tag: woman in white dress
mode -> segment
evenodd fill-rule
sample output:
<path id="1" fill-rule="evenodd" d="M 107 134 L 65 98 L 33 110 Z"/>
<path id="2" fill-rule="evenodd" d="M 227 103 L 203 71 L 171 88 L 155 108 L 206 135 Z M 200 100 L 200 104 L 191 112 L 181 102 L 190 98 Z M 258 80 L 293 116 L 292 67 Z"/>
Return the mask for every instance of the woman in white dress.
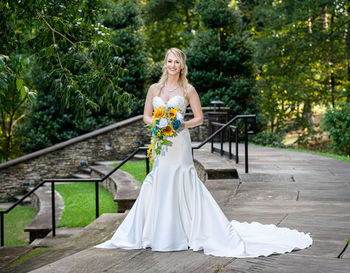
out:
<path id="1" fill-rule="evenodd" d="M 218 205 L 197 175 L 193 162 L 190 137 L 188 129 L 199 125 L 203 122 L 203 117 L 199 97 L 194 87 L 188 83 L 186 77 L 187 73 L 186 56 L 180 49 L 172 48 L 167 51 L 164 62 L 163 74 L 159 82 L 150 86 L 146 99 L 144 111 L 144 122 L 148 124 L 152 122 L 152 110 L 160 106 L 169 107 L 175 107 L 184 115 L 189 103 L 195 117 L 190 120 L 182 122 L 179 133 L 174 137 L 170 137 L 172 145 L 155 158 L 153 169 L 147 176 L 142 185 L 138 198 L 122 223 L 118 228 L 112 238 L 96 247 L 103 248 L 138 249 L 150 247 L 154 251 L 203 250 L 205 254 L 229 257 L 251 257 L 266 256 L 276 253 L 285 253 L 293 250 L 306 248 L 312 244 L 312 238 L 307 234 L 285 228 L 280 228 L 274 225 L 263 225 L 256 222 L 250 223 L 242 223 L 228 220 Z"/>

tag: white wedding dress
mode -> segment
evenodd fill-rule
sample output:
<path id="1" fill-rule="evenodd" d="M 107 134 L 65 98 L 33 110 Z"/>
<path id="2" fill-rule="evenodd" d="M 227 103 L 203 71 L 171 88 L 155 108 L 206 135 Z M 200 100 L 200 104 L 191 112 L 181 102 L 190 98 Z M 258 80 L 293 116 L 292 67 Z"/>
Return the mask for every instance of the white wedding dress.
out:
<path id="1" fill-rule="evenodd" d="M 153 168 L 144 181 L 137 199 L 130 211 L 111 239 L 97 246 L 99 248 L 109 248 L 138 249 L 150 247 L 154 251 L 203 250 L 205 254 L 210 254 L 215 256 L 236 257 L 250 257 L 267 256 L 274 253 L 285 253 L 293 250 L 306 248 L 312 244 L 312 239 L 308 234 L 285 228 L 280 228 L 274 225 L 263 225 L 257 222 L 249 223 L 242 223 L 228 220 L 210 193 L 198 177 L 193 163 L 189 131 L 185 128 L 177 136 L 171 138 L 173 145 L 168 147 L 167 151 L 156 158 Z M 153 108 L 162 106 L 169 107 L 177 107 L 184 115 L 187 104 L 186 98 L 178 95 L 171 98 L 167 104 L 163 102 L 161 98 L 157 96 L 153 98 Z"/>

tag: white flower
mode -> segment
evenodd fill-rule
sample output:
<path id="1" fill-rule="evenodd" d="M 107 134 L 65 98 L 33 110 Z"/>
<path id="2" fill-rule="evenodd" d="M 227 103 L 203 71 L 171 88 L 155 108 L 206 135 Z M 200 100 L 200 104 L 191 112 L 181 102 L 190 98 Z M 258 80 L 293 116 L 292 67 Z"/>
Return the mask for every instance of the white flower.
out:
<path id="1" fill-rule="evenodd" d="M 167 119 L 165 118 L 161 118 L 159 121 L 158 127 L 161 128 L 163 128 L 167 126 L 168 124 Z"/>
<path id="2" fill-rule="evenodd" d="M 101 35 L 102 33 L 102 31 L 98 31 L 98 34 Z"/>
<path id="3" fill-rule="evenodd" d="M 103 43 L 103 40 L 99 40 L 98 43 L 99 44 Z"/>
<path id="4" fill-rule="evenodd" d="M 103 36 L 105 36 L 105 33 L 100 34 Z"/>
<path id="5" fill-rule="evenodd" d="M 176 119 L 180 121 L 181 123 L 183 120 L 183 115 L 179 112 L 177 112 L 176 117 Z"/>

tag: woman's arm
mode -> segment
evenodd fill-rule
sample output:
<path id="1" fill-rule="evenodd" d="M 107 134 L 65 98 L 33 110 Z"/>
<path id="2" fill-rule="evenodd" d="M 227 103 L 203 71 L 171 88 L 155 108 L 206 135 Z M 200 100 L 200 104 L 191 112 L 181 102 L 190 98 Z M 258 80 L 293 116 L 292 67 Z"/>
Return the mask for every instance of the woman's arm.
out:
<path id="1" fill-rule="evenodd" d="M 152 117 L 153 109 L 152 102 L 155 90 L 155 84 L 152 84 L 149 89 L 147 94 L 144 108 L 143 121 L 147 124 L 153 123 L 152 122 Z"/>
<path id="2" fill-rule="evenodd" d="M 188 121 L 182 122 L 180 129 L 191 128 L 197 126 L 203 123 L 203 115 L 199 97 L 198 94 L 193 86 L 191 86 L 188 93 L 188 98 L 192 111 L 195 117 Z"/>

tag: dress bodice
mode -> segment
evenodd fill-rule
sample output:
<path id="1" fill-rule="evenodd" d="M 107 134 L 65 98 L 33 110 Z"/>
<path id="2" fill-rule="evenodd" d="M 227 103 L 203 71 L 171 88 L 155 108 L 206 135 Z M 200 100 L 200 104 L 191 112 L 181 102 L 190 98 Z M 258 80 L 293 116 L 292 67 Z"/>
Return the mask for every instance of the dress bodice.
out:
<path id="1" fill-rule="evenodd" d="M 153 108 L 155 108 L 163 106 L 167 108 L 168 107 L 176 107 L 181 114 L 184 115 L 186 110 L 187 104 L 187 99 L 184 97 L 180 95 L 176 95 L 169 99 L 170 100 L 166 103 L 164 102 L 161 97 L 157 96 L 154 96 L 153 99 L 153 103 L 152 101 Z"/>

